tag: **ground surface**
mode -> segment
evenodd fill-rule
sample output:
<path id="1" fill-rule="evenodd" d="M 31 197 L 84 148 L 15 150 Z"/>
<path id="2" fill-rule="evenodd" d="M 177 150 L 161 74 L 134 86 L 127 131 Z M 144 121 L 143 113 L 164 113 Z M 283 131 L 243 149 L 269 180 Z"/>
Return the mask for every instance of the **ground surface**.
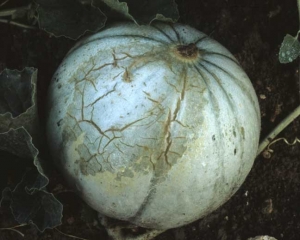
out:
<path id="1" fill-rule="evenodd" d="M 298 18 L 296 0 L 283 1 L 279 0 L 202 0 L 183 0 L 178 3 L 181 14 L 180 22 L 186 23 L 208 34 L 225 46 L 235 55 L 251 79 L 259 98 L 262 120 L 262 138 L 270 131 L 288 114 L 299 105 L 300 96 L 299 92 L 298 61 L 287 65 L 280 64 L 278 60 L 278 50 L 286 32 L 295 35 L 298 29 Z M 282 142 L 272 146 L 275 151 L 270 159 L 266 159 L 262 156 L 257 157 L 254 166 L 247 179 L 240 189 L 227 203 L 205 218 L 184 227 L 168 231 L 156 238 L 156 240 L 242 240 L 259 235 L 270 235 L 278 239 L 291 240 L 300 239 L 300 144 L 289 146 Z M 65 54 L 74 42 L 68 39 L 51 37 L 46 32 L 26 30 L 0 23 L 0 71 L 5 68 L 20 69 L 29 66 L 38 68 L 39 94 L 39 103 L 41 118 L 44 118 L 43 103 L 46 90 L 52 75 Z M 34 228 L 29 226 L 18 229 L 25 234 L 24 238 L 12 231 L 0 231 L 0 240 L 23 239 L 38 240 L 55 239 L 60 240 L 73 238 L 64 235 L 59 231 L 86 239 L 104 240 L 108 239 L 104 229 L 98 226 L 86 217 L 82 217 L 82 209 L 84 205 L 78 197 L 67 189 L 66 184 L 61 176 L 57 171 L 53 170 L 49 189 L 65 205 L 63 224 L 55 230 L 48 230 L 43 233 L 38 233 Z M 281 135 L 291 141 L 300 136 L 300 119 L 296 119 Z M 0 211 L 0 227 L 9 227 L 17 225 L 11 216 L 8 208 L 2 207 Z M 1 187 L 16 177 L 12 170 L 11 177 L 6 179 L 2 178 Z"/>

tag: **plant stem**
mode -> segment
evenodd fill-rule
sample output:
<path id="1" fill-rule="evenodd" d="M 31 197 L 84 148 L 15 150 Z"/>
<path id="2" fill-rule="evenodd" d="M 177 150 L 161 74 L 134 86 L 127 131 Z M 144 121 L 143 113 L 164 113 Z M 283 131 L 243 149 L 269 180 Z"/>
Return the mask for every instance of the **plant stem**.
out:
<path id="1" fill-rule="evenodd" d="M 300 116 L 300 105 L 290 114 L 281 122 L 275 128 L 259 145 L 257 156 L 263 151 L 278 134 L 283 130 L 294 120 L 299 116 Z M 298 0 L 299 3 L 300 0 Z"/>
<path id="2" fill-rule="evenodd" d="M 8 9 L 0 11 L 0 17 L 6 17 L 14 15 L 15 13 L 19 11 L 19 12 L 22 11 L 27 11 L 29 10 L 29 6 L 25 6 L 23 7 Z"/>
<path id="3" fill-rule="evenodd" d="M 4 6 L 9 0 L 8 0 L 4 1 L 4 2 L 0 4 L 0 7 Z"/>
<path id="4" fill-rule="evenodd" d="M 300 0 L 297 0 L 298 13 L 299 19 L 299 26 L 300 24 Z"/>
<path id="5" fill-rule="evenodd" d="M 0 23 L 3 22 L 1 23 L 5 23 L 13 25 L 24 28 L 29 29 L 36 29 L 38 28 L 28 25 L 27 25 L 13 21 L 5 19 L 1 19 L 0 17 Z"/>

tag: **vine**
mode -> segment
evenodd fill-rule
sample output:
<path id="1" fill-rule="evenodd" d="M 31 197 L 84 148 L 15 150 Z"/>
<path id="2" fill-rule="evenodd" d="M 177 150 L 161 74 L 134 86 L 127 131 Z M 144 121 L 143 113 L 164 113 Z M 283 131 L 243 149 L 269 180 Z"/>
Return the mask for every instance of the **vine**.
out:
<path id="1" fill-rule="evenodd" d="M 274 151 L 270 147 L 271 145 L 280 140 L 284 140 L 285 143 L 289 145 L 293 145 L 300 141 L 297 137 L 293 143 L 289 143 L 285 138 L 281 138 L 274 140 L 274 138 L 292 122 L 298 117 L 300 116 L 300 105 L 290 114 L 277 126 L 272 131 L 260 144 L 258 150 L 257 155 L 261 154 L 264 150 L 264 155 L 265 153 L 268 159 Z M 300 32 L 300 28 L 295 37 L 288 34 L 285 36 L 280 48 L 279 55 L 279 59 L 280 63 L 289 63 L 295 60 L 300 54 L 300 43 L 298 39 Z M 297 0 L 298 13 L 299 17 L 299 26 L 300 24 L 300 0 Z M 299 87 L 300 85 L 300 74 L 299 76 Z M 300 71 L 300 63 L 299 65 L 299 73 Z"/>

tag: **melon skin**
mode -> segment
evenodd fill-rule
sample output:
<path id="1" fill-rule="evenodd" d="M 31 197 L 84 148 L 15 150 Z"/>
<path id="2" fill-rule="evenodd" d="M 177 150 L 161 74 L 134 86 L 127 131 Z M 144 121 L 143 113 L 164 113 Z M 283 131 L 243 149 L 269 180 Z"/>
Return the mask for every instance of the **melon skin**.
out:
<path id="1" fill-rule="evenodd" d="M 202 33 L 186 25 L 157 23 L 150 26 L 138 26 L 132 23 L 121 23 L 86 38 L 77 43 L 66 56 L 54 75 L 49 89 L 48 100 L 47 136 L 49 148 L 53 158 L 67 179 L 87 204 L 105 216 L 128 221 L 142 227 L 158 229 L 169 229 L 187 224 L 207 215 L 224 203 L 237 191 L 250 171 L 257 153 L 260 129 L 260 113 L 256 94 L 248 77 L 232 54 L 222 46 Z M 191 44 L 196 47 L 196 53 L 190 48 Z M 178 46 L 183 46 L 183 50 L 178 51 Z"/>

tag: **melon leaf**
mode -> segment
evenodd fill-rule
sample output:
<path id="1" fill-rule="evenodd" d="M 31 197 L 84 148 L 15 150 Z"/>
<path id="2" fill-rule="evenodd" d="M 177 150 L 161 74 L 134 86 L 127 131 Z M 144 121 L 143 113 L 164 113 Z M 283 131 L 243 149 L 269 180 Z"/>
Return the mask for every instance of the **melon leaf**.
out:
<path id="1" fill-rule="evenodd" d="M 144 0 L 127 0 L 123 1 L 115 0 L 93 0 L 93 4 L 98 7 L 100 3 L 103 2 L 107 5 L 112 9 L 122 14 L 128 19 L 132 20 L 138 24 L 148 24 L 155 20 L 165 21 L 170 22 L 176 22 L 179 17 L 179 13 L 177 7 L 177 5 L 174 0 L 154 0 L 150 1 Z"/>
<path id="2" fill-rule="evenodd" d="M 299 31 L 295 38 L 294 37 L 288 34 L 285 36 L 280 48 L 279 55 L 279 59 L 280 63 L 289 63 L 296 59 L 300 54 L 300 44 L 298 40 L 297 41 L 298 37 Z"/>
<path id="3" fill-rule="evenodd" d="M 20 224 L 25 223 L 30 223 L 36 226 L 38 230 L 42 232 L 46 229 L 55 227 L 61 224 L 63 206 L 54 196 L 53 194 L 47 192 L 44 188 L 39 188 L 45 185 L 45 183 L 48 183 L 48 179 L 46 179 L 40 173 L 33 169 L 25 173 L 21 182 L 12 190 L 9 188 L 5 188 L 2 193 L 2 201 L 10 201 L 10 207 L 15 220 L 19 222 Z"/>
<path id="4" fill-rule="evenodd" d="M 99 9 L 95 7 L 90 4 L 83 4 L 79 1 L 67 0 L 62 1 L 60 0 L 35 0 L 39 5 L 37 10 L 38 14 L 38 19 L 39 27 L 44 30 L 57 36 L 64 36 L 73 39 L 77 39 L 81 36 L 87 31 L 97 31 L 103 27 L 104 27 L 106 21 L 106 17 Z"/>
<path id="5" fill-rule="evenodd" d="M 25 161 L 29 159 L 34 162 L 31 165 L 31 170 L 26 172 L 22 179 L 13 190 L 6 188 L 3 192 L 1 203 L 8 202 L 11 211 L 15 218 L 20 224 L 25 223 L 31 223 L 37 226 L 40 231 L 44 231 L 47 228 L 52 228 L 61 224 L 62 212 L 62 204 L 51 194 L 46 191 L 49 180 L 44 171 L 46 165 L 39 156 L 39 152 L 34 143 L 40 142 L 39 127 L 36 102 L 36 91 L 37 69 L 31 68 L 26 68 L 22 71 L 4 69 L 0 74 L 0 150 L 2 171 L 5 171 L 6 163 L 11 160 L 9 156 L 1 153 L 8 152 L 18 157 L 19 162 L 16 160 L 16 168 L 23 166 Z"/>
<path id="6" fill-rule="evenodd" d="M 13 70 L 6 69 L 0 73 L 0 134 L 8 131 L 11 129 L 16 129 L 22 127 L 24 127 L 26 130 L 35 140 L 39 134 L 38 123 L 37 109 L 36 102 L 36 91 L 37 73 L 37 69 L 27 67 L 23 71 Z M 0 149 L 4 150 L 5 143 L 0 141 Z M 23 152 L 22 156 L 26 157 Z M 19 156 L 19 154 L 15 153 L 14 154 Z"/>

